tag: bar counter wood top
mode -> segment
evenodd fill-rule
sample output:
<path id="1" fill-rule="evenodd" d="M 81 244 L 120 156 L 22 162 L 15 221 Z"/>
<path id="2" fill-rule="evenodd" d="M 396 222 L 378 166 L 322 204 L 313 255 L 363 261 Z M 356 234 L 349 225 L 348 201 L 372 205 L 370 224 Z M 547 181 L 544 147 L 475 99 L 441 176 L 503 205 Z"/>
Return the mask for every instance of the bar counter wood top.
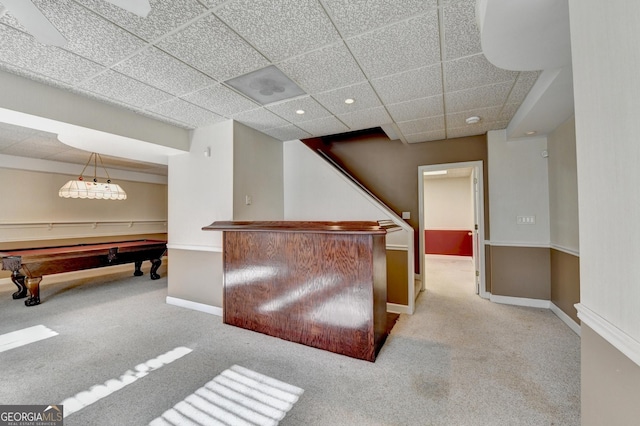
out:
<path id="1" fill-rule="evenodd" d="M 223 272 L 224 276 L 223 319 L 224 323 L 356 358 L 374 361 L 387 336 L 386 289 L 386 233 L 399 227 L 391 222 L 357 221 L 337 222 L 289 221 L 217 221 L 202 229 L 206 230 L 223 231 Z"/>

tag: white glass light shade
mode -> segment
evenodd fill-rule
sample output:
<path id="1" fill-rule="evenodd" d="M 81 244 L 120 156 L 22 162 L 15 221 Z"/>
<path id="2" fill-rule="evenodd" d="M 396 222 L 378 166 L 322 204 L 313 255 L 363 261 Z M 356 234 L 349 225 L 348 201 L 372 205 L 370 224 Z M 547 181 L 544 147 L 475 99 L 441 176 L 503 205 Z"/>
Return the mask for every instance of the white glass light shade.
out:
<path id="1" fill-rule="evenodd" d="M 120 200 L 125 200 L 127 197 L 126 192 L 117 184 L 109 183 L 87 182 L 80 180 L 71 180 L 59 189 L 59 196 L 65 198 L 101 199 Z"/>

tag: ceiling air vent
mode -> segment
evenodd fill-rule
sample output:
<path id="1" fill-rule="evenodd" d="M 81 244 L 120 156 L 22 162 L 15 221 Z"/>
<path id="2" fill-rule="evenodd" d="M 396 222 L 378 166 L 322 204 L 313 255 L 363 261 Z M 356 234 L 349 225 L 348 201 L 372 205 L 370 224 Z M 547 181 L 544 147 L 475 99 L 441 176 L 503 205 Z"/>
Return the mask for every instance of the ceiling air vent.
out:
<path id="1" fill-rule="evenodd" d="M 284 100 L 300 96 L 305 94 L 305 92 L 276 67 L 272 65 L 265 68 L 225 81 L 226 84 L 259 103 L 265 105 Z"/>

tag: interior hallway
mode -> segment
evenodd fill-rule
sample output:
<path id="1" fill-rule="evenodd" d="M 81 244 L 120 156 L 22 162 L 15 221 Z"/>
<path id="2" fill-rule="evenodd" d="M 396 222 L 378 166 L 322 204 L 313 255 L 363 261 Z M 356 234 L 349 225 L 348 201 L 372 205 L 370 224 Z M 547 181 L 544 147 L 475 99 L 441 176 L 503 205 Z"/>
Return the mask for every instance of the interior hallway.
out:
<path id="1" fill-rule="evenodd" d="M 212 381 L 236 364 L 304 391 L 279 421 L 281 425 L 579 425 L 579 338 L 549 310 L 499 305 L 478 298 L 469 284 L 463 284 L 456 278 L 468 268 L 457 259 L 433 259 L 440 267 L 433 269 L 438 279 L 428 281 L 427 291 L 419 296 L 416 315 L 400 317 L 375 363 L 357 360 L 225 325 L 218 317 L 166 304 L 166 270 L 160 269 L 164 278 L 154 281 L 121 273 L 90 280 L 82 279 L 43 285 L 41 306 L 29 308 L 11 298 L 12 287 L 0 286 L 0 335 L 40 324 L 59 334 L 49 338 L 0 352 L 3 382 L 0 392 L 0 404 L 56 404 L 65 401 L 65 412 L 75 404 L 76 412 L 65 417 L 65 425 L 112 425 L 177 424 L 176 414 L 190 419 L 192 424 L 210 424 L 222 412 L 233 416 L 227 400 L 199 407 L 203 390 L 209 393 Z M 115 381 L 125 386 L 105 386 Z"/>

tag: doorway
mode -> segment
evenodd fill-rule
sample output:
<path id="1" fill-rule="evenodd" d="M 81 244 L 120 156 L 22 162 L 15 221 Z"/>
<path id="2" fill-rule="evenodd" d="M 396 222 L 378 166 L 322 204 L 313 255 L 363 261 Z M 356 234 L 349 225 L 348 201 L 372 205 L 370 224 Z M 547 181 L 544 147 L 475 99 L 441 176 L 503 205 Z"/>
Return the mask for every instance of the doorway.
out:
<path id="1" fill-rule="evenodd" d="M 491 294 L 486 291 L 485 276 L 484 218 L 484 194 L 483 161 L 472 161 L 471 162 L 449 163 L 445 164 L 418 166 L 419 215 L 419 253 L 421 286 L 420 290 L 425 291 L 427 280 L 425 256 L 426 251 L 425 236 L 427 228 L 425 221 L 425 214 L 429 212 L 430 207 L 425 199 L 425 183 L 433 179 L 444 179 L 463 178 L 468 179 L 470 201 L 465 204 L 464 212 L 449 212 L 458 215 L 468 215 L 468 226 L 462 227 L 469 229 L 455 230 L 459 232 L 444 233 L 447 238 L 462 238 L 469 233 L 470 241 L 463 243 L 471 245 L 472 259 L 475 277 L 475 291 L 480 297 L 488 299 Z"/>

